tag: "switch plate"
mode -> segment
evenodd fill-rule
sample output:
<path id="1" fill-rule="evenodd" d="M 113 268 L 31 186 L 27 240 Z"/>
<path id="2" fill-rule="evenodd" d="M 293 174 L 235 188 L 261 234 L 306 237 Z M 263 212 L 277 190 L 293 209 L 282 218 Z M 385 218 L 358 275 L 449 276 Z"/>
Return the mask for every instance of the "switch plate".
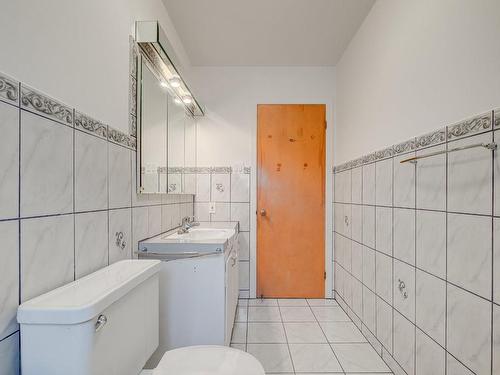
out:
<path id="1" fill-rule="evenodd" d="M 215 202 L 210 202 L 209 205 L 209 213 L 211 214 L 215 214 L 216 212 Z"/>

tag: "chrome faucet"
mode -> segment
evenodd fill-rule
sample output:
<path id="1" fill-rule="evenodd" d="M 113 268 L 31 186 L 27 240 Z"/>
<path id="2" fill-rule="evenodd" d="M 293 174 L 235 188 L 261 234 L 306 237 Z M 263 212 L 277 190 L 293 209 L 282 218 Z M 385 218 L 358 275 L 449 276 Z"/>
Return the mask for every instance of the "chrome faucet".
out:
<path id="1" fill-rule="evenodd" d="M 200 224 L 199 222 L 195 222 L 194 217 L 186 216 L 182 218 L 182 222 L 180 227 L 178 231 L 176 232 L 179 234 L 183 234 L 188 233 L 189 229 L 195 226 L 199 226 Z"/>

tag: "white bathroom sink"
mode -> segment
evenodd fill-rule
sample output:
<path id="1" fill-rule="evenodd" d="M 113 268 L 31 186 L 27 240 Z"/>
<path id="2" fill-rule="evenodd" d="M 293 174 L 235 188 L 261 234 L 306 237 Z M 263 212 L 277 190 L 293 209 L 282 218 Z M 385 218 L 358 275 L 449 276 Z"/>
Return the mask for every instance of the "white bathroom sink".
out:
<path id="1" fill-rule="evenodd" d="M 234 241 L 238 233 L 239 227 L 238 222 L 212 222 L 210 223 L 201 223 L 201 225 L 190 228 L 187 233 L 178 233 L 178 228 L 171 231 L 149 239 L 140 242 L 138 254 L 140 259 L 146 257 L 150 258 L 161 257 L 168 255 L 172 258 L 190 257 L 212 253 L 224 253 L 231 248 Z"/>
<path id="2" fill-rule="evenodd" d="M 199 241 L 208 240 L 210 241 L 220 239 L 227 239 L 234 235 L 235 230 L 233 229 L 213 228 L 193 227 L 186 233 L 179 234 L 178 231 L 164 236 L 163 238 L 166 239 L 178 240 L 187 241 Z"/>

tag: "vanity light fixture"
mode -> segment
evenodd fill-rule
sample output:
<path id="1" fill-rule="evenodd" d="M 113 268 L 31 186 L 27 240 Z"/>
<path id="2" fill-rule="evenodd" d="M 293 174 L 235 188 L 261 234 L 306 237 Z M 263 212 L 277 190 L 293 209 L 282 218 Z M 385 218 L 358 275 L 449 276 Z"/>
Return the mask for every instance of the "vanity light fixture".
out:
<path id="1" fill-rule="evenodd" d="M 169 83 L 172 88 L 177 88 L 181 86 L 182 84 L 182 82 L 179 77 L 174 77 L 169 79 Z"/>
<path id="2" fill-rule="evenodd" d="M 178 105 L 182 105 L 183 103 L 179 98 L 175 97 L 174 99 L 174 103 Z"/>
<path id="3" fill-rule="evenodd" d="M 204 112 L 176 68 L 176 57 L 173 49 L 162 29 L 157 21 L 136 21 L 135 28 L 135 40 L 140 50 L 142 58 L 144 58 L 154 67 L 155 73 L 161 80 L 161 86 L 169 89 L 177 104 L 177 98 L 181 104 L 194 116 L 203 116 Z"/>

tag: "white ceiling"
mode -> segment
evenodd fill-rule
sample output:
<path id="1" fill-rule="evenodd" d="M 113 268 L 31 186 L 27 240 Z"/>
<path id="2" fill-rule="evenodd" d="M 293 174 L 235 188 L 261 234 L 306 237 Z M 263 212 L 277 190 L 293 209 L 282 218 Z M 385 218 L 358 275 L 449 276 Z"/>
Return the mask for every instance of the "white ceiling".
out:
<path id="1" fill-rule="evenodd" d="M 327 66 L 336 65 L 343 52 L 370 10 L 375 0 L 163 0 L 163 1 L 193 66 L 272 66 Z"/>

